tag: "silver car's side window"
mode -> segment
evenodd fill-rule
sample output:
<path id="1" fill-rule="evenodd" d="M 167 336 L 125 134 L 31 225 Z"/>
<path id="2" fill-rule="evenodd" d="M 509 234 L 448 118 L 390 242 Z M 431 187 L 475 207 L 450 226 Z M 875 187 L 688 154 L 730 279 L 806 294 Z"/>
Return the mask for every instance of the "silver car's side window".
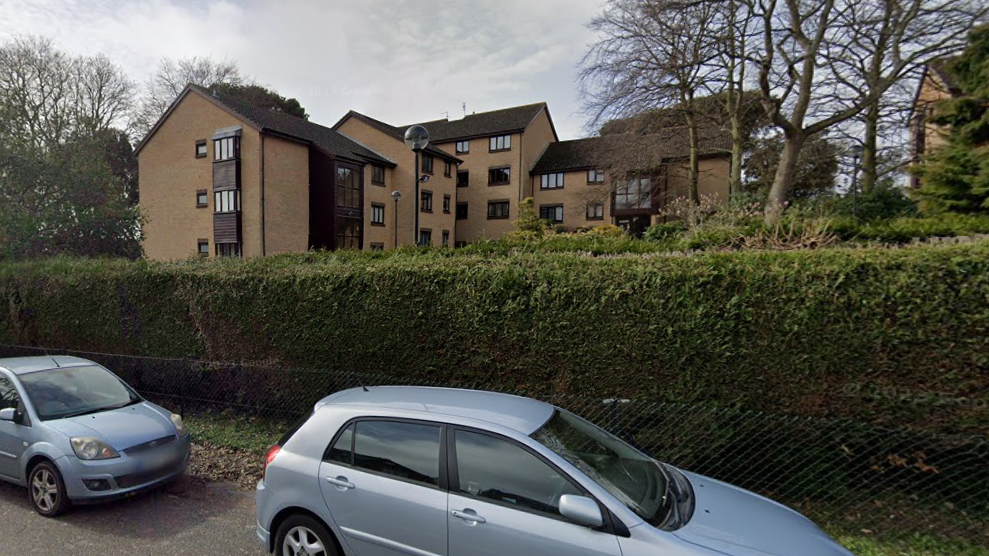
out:
<path id="1" fill-rule="evenodd" d="M 351 424 L 352 430 L 345 430 L 336 441 L 332 449 L 328 451 L 328 457 L 339 455 L 340 463 L 349 464 L 358 469 L 400 480 L 435 487 L 439 487 L 440 465 L 440 447 L 441 429 L 439 425 L 390 420 L 360 420 Z M 347 453 L 347 439 L 352 436 L 352 455 Z M 336 452 L 338 443 L 340 452 Z"/>
<path id="2" fill-rule="evenodd" d="M 532 511 L 559 517 L 558 503 L 561 496 L 567 494 L 582 495 L 581 491 L 567 478 L 533 454 L 514 443 L 492 436 L 458 429 L 455 433 L 456 458 L 459 483 L 458 489 L 462 493 L 525 511 Z"/>
<path id="3" fill-rule="evenodd" d="M 348 465 L 353 465 L 353 433 L 355 424 L 351 423 L 339 435 L 335 441 L 327 451 L 324 457 L 325 461 Z"/>

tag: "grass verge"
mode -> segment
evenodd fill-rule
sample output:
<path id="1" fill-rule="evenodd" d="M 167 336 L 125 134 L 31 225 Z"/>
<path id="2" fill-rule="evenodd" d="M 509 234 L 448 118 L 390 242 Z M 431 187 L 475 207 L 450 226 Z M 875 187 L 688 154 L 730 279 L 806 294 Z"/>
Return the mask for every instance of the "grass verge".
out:
<path id="1" fill-rule="evenodd" d="M 989 556 L 989 548 L 962 541 L 955 541 L 920 533 L 911 535 L 878 537 L 863 533 L 840 531 L 823 523 L 824 529 L 835 539 L 858 556 Z"/>
<path id="2" fill-rule="evenodd" d="M 263 456 L 270 445 L 274 444 L 295 422 L 288 419 L 272 419 L 227 412 L 198 412 L 185 415 L 183 421 L 195 440 L 222 447 L 241 451 L 252 456 Z"/>

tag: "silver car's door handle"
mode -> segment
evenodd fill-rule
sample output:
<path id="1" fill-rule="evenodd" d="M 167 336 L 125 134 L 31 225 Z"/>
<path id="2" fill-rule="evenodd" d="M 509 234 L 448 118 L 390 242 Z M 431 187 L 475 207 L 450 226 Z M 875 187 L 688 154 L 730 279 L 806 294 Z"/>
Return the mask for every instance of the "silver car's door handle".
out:
<path id="1" fill-rule="evenodd" d="M 330 477 L 326 477 L 325 480 L 329 483 L 341 489 L 345 490 L 354 489 L 355 485 L 349 482 L 346 477 L 340 476 L 335 478 Z"/>
<path id="2" fill-rule="evenodd" d="M 451 514 L 455 517 L 463 520 L 469 524 L 486 523 L 486 519 L 476 514 L 473 510 L 467 509 L 463 510 L 452 510 Z"/>

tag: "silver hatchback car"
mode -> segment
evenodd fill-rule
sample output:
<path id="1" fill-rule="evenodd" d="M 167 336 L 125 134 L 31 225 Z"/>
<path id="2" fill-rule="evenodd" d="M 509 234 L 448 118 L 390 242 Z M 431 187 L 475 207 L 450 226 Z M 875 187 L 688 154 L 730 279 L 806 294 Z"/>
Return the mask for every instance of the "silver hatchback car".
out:
<path id="1" fill-rule="evenodd" d="M 155 487 L 180 475 L 187 463 L 191 442 L 180 417 L 144 399 L 118 377 L 100 365 L 81 358 L 56 356 L 0 359 L 0 479 L 28 487 L 31 504 L 40 515 L 52 517 L 64 512 L 73 503 L 90 503 L 127 495 L 139 490 Z"/>
<path id="2" fill-rule="evenodd" d="M 264 548 L 281 556 L 487 555 L 646 556 L 847 556 L 851 554 L 804 517 L 782 505 L 742 489 L 657 462 L 581 418 L 549 404 L 525 398 L 486 392 L 431 388 L 377 387 L 342 391 L 317 402 L 314 412 L 268 451 L 263 478 L 256 487 L 257 535 Z"/>

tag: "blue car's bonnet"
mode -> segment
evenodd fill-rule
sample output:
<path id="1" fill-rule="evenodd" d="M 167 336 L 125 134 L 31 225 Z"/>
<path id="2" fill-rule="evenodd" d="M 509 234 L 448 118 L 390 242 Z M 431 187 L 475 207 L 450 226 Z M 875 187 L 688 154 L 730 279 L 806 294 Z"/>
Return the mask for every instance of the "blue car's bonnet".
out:
<path id="1" fill-rule="evenodd" d="M 47 426 L 68 436 L 92 436 L 100 438 L 107 442 L 116 450 L 123 450 L 148 441 L 176 434 L 175 427 L 169 418 L 146 402 L 114 410 L 71 418 L 46 421 Z"/>

